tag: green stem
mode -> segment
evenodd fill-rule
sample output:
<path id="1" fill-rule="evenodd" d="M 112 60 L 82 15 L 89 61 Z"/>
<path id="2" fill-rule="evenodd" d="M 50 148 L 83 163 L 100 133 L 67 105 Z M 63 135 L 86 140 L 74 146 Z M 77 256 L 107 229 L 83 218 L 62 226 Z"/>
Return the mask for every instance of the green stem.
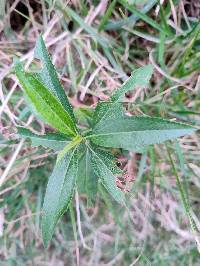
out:
<path id="1" fill-rule="evenodd" d="M 57 158 L 57 162 L 55 163 L 58 163 L 64 156 L 67 152 L 80 143 L 83 139 L 83 137 L 79 135 L 77 135 L 71 142 L 64 147 L 64 149 L 59 152 Z"/>

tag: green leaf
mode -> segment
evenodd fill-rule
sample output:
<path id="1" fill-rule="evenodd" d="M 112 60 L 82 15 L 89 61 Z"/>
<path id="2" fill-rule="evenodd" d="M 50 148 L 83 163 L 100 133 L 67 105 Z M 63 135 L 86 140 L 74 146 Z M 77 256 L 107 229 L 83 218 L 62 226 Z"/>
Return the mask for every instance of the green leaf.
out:
<path id="1" fill-rule="evenodd" d="M 94 152 L 98 153 L 99 158 L 103 161 L 103 162 L 110 170 L 113 174 L 114 175 L 119 175 L 123 174 L 123 171 L 118 167 L 116 163 L 116 159 L 113 155 L 113 154 L 105 150 L 101 150 L 103 149 L 93 144 L 90 144 L 90 145 L 92 148 Z"/>
<path id="2" fill-rule="evenodd" d="M 159 143 L 179 137 L 194 132 L 196 129 L 188 125 L 181 123 L 173 122 L 163 119 L 159 118 L 143 117 L 132 117 L 124 116 L 124 118 L 107 120 L 106 119 L 105 123 L 101 123 L 99 127 L 98 126 L 85 138 L 90 140 L 99 146 L 119 148 L 122 148 L 126 150 L 136 150 L 148 145 Z"/>
<path id="3" fill-rule="evenodd" d="M 115 102 L 120 101 L 121 97 L 122 96 L 127 92 L 134 89 L 138 86 L 142 87 L 143 88 L 147 86 L 152 75 L 153 71 L 153 66 L 151 65 L 146 65 L 146 66 L 139 68 L 136 70 L 132 72 L 131 76 L 122 86 L 122 87 L 116 90 L 111 97 L 111 101 Z"/>
<path id="4" fill-rule="evenodd" d="M 79 193 L 85 193 L 87 196 L 87 204 L 88 206 L 92 206 L 93 202 L 95 201 L 95 197 L 97 192 L 98 184 L 98 178 L 93 169 L 92 162 L 92 156 L 91 151 L 87 148 L 89 147 L 85 147 L 83 154 L 80 159 L 78 165 L 78 173 L 77 182 Z"/>
<path id="5" fill-rule="evenodd" d="M 39 73 L 36 74 L 37 78 L 42 82 L 44 86 L 50 90 L 57 98 L 60 102 L 64 108 L 66 112 L 68 112 L 72 119 L 75 125 L 75 119 L 72 108 L 70 104 L 63 88 L 60 82 L 56 71 L 54 66 L 51 61 L 48 51 L 43 40 L 42 36 L 39 36 L 37 40 L 36 45 L 34 51 L 35 58 L 39 59 L 40 60 L 42 64 L 42 68 Z"/>
<path id="6" fill-rule="evenodd" d="M 65 134 L 69 134 L 71 136 L 75 136 L 77 131 L 74 123 L 69 114 L 65 110 L 61 104 L 49 90 L 41 83 L 33 75 L 29 73 L 25 73 L 22 69 L 21 65 L 19 63 L 15 65 L 16 74 L 22 86 L 28 97 L 34 106 L 36 110 L 44 120 L 50 125 L 61 132 Z"/>
<path id="7" fill-rule="evenodd" d="M 56 164 L 52 174 L 51 175 L 47 187 L 43 205 L 42 228 L 43 240 L 46 247 L 51 239 L 56 225 L 59 219 L 66 211 L 72 198 L 75 186 L 77 176 L 78 162 L 77 149 L 74 149 L 72 152 L 68 153 Z"/>
<path id="8" fill-rule="evenodd" d="M 116 178 L 113 172 L 112 165 L 111 167 L 108 163 L 107 165 L 108 159 L 107 157 L 106 162 L 102 155 L 97 148 L 95 151 L 94 149 L 90 147 L 90 148 L 92 155 L 92 160 L 94 171 L 96 174 L 99 177 L 102 182 L 102 183 L 111 195 L 118 203 L 124 203 L 124 195 L 122 191 L 117 187 L 115 180 Z"/>
<path id="9" fill-rule="evenodd" d="M 31 131 L 23 127 L 17 127 L 18 133 L 21 137 L 28 138 L 31 140 L 32 144 L 32 146 L 43 146 L 43 147 L 52 149 L 56 151 L 59 151 L 63 149 L 63 146 L 66 146 L 69 142 L 70 141 L 69 137 L 63 134 L 57 133 L 48 133 L 44 135 L 41 135 L 35 134 Z"/>
<path id="10" fill-rule="evenodd" d="M 96 107 L 95 112 L 94 110 L 93 121 L 93 126 L 98 125 L 96 124 L 100 125 L 101 122 L 105 122 L 105 120 L 112 119 L 116 119 L 122 117 L 124 114 L 124 109 L 122 104 L 117 102 L 116 103 L 110 102 L 99 102 Z"/>
<path id="11" fill-rule="evenodd" d="M 102 102 L 98 103 L 94 113 L 93 120 L 93 127 L 99 126 L 102 122 L 105 122 L 105 120 L 112 119 L 116 119 L 122 117 L 124 114 L 124 109 L 121 103 L 119 103 L 120 100 L 123 95 L 127 92 L 131 90 L 132 90 L 138 86 L 143 87 L 147 86 L 148 83 L 151 77 L 153 72 L 153 68 L 151 64 L 146 66 L 142 67 L 134 71 L 133 72 L 131 76 L 122 86 L 122 87 L 116 90 L 111 97 L 111 102 Z"/>

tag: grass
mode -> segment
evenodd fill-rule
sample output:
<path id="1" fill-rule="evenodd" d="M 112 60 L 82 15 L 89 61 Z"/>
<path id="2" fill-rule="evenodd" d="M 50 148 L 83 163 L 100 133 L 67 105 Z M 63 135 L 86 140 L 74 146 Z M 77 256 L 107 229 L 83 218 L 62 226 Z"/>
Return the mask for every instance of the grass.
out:
<path id="1" fill-rule="evenodd" d="M 71 1 L 69 5 L 65 0 L 53 1 L 2 1 L 0 28 L 1 32 L 0 53 L 0 77 L 1 81 L 0 96 L 1 131 L 0 144 L 0 265 L 136 265 L 199 265 L 200 261 L 199 253 L 200 207 L 200 184 L 199 180 L 200 170 L 200 148 L 199 133 L 179 139 L 178 142 L 152 147 L 145 154 L 125 153 L 119 156 L 119 164 L 127 173 L 123 180 L 118 180 L 120 186 L 129 191 L 129 209 L 122 209 L 113 202 L 102 187 L 94 207 L 87 209 L 84 195 L 76 195 L 69 212 L 60 222 L 50 248 L 44 249 L 41 238 L 40 229 L 41 209 L 47 178 L 53 167 L 54 154 L 49 150 L 33 147 L 28 142 L 19 140 L 16 134 L 16 125 L 25 125 L 39 133 L 50 130 L 31 115 L 12 69 L 12 61 L 15 55 L 22 57 L 27 69 L 33 60 L 33 48 L 37 37 L 42 31 L 71 103 L 75 107 L 78 119 L 84 127 L 91 110 L 99 100 L 106 100 L 111 92 L 122 84 L 135 68 L 149 63 L 153 64 L 155 71 L 150 86 L 142 91 L 139 87 L 133 93 L 128 93 L 125 100 L 128 112 L 135 115 L 144 114 L 171 118 L 190 123 L 199 128 L 200 99 L 199 28 L 199 15 L 195 7 L 197 1 L 167 1 L 162 5 L 157 5 L 156 1 L 146 0 L 134 6 L 123 1 L 92 1 L 88 4 L 84 1 Z M 40 65 L 35 60 L 35 68 Z"/>

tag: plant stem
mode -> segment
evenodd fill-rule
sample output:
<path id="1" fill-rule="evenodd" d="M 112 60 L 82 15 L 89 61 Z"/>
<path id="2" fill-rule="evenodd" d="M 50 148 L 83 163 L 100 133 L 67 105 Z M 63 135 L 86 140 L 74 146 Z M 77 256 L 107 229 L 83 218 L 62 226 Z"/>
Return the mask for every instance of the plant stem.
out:
<path id="1" fill-rule="evenodd" d="M 63 157 L 67 152 L 80 143 L 83 139 L 83 137 L 79 135 L 77 135 L 70 143 L 65 146 L 63 150 L 60 151 L 57 157 L 57 162 L 55 163 L 58 163 Z"/>

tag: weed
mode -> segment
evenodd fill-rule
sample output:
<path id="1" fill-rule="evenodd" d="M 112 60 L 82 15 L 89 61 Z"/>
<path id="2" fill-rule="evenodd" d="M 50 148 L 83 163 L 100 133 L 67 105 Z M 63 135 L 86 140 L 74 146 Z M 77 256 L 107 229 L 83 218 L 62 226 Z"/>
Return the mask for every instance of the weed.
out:
<path id="1" fill-rule="evenodd" d="M 116 166 L 114 157 L 108 148 L 113 148 L 132 151 L 138 151 L 145 150 L 148 145 L 159 143 L 179 137 L 194 132 L 195 128 L 185 124 L 174 122 L 159 118 L 144 116 L 128 116 L 120 100 L 124 94 L 138 86 L 144 88 L 148 83 L 151 77 L 153 69 L 151 65 L 140 68 L 134 71 L 129 79 L 124 83 L 122 87 L 114 91 L 108 102 L 99 102 L 94 110 L 92 118 L 88 121 L 89 127 L 83 131 L 77 123 L 72 109 L 61 85 L 42 38 L 40 36 L 36 44 L 35 53 L 36 57 L 40 59 L 43 67 L 37 73 L 32 73 L 24 72 L 20 62 L 16 62 L 15 69 L 18 78 L 34 111 L 40 116 L 42 120 L 59 132 L 52 133 L 51 136 L 47 135 L 40 136 L 36 135 L 25 128 L 18 128 L 19 135 L 33 139 L 33 142 L 58 150 L 65 142 L 65 147 L 58 154 L 57 161 L 48 183 L 44 200 L 42 222 L 42 231 L 44 244 L 47 246 L 52 237 L 54 230 L 59 218 L 64 214 L 68 208 L 74 193 L 77 189 L 81 192 L 85 191 L 87 195 L 89 204 L 95 199 L 97 191 L 98 185 L 102 184 L 105 188 L 118 203 L 125 205 L 125 200 L 124 193 L 116 186 L 116 176 L 124 173 Z"/>

